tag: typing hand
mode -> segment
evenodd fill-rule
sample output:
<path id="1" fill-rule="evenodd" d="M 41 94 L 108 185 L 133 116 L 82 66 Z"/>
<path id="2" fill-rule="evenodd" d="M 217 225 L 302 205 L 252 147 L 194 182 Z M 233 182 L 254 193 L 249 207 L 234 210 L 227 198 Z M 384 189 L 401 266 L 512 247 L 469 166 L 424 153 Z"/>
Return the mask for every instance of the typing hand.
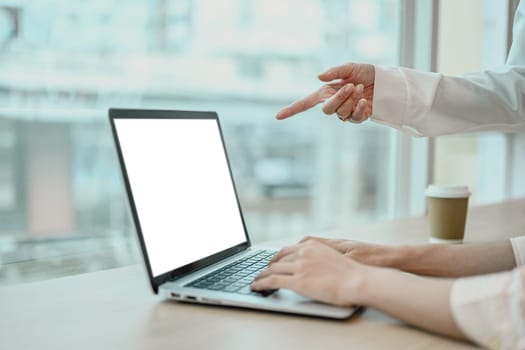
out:
<path id="1" fill-rule="evenodd" d="M 283 288 L 292 290 L 307 297 L 324 302 L 339 305 L 350 306 L 354 301 L 356 276 L 358 276 L 362 265 L 344 257 L 340 252 L 322 243 L 311 240 L 289 247 L 283 248 L 272 260 L 268 268 L 259 274 L 251 285 L 252 289 L 256 291 Z"/>
<path id="2" fill-rule="evenodd" d="M 391 246 L 372 244 L 343 239 L 330 239 L 318 237 L 307 236 L 300 241 L 302 243 L 312 241 L 318 242 L 326 245 L 338 251 L 346 257 L 358 262 L 368 265 L 383 267 L 397 267 L 398 264 L 402 263 L 403 255 L 399 248 Z"/>

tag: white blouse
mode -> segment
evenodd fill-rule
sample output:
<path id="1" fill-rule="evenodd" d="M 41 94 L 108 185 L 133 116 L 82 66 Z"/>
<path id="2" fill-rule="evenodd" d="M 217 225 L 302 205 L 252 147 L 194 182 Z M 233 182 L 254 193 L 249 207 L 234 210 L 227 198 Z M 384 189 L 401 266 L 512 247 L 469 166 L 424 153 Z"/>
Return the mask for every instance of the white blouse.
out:
<path id="1" fill-rule="evenodd" d="M 452 287 L 450 299 L 453 315 L 458 325 L 469 338 L 490 349 L 525 349 L 525 235 L 511 240 L 518 267 L 509 272 L 505 272 L 457 279 Z"/>
<path id="2" fill-rule="evenodd" d="M 513 30 L 513 42 L 506 66 L 485 71 L 454 77 L 437 73 L 421 72 L 405 68 L 392 68 L 376 66 L 376 70 L 372 120 L 420 136 L 434 136 L 446 134 L 488 130 L 499 131 L 525 131 L 525 1 L 521 1 L 516 12 Z M 458 325 L 469 338 L 483 346 L 494 349 L 525 349 L 525 236 L 511 239 L 514 254 L 518 267 L 511 271 L 458 279 L 454 282 L 451 292 L 450 301 L 453 314 Z"/>
<path id="3" fill-rule="evenodd" d="M 376 66 L 375 73 L 374 96 L 371 120 L 421 136 L 429 136 L 489 130 L 494 131 L 510 131 L 525 130 L 525 2 L 521 1 L 516 12 L 513 30 L 513 42 L 507 61 L 507 65 L 489 70 L 458 76 L 448 76 L 438 73 L 424 72 L 398 67 L 392 68 Z"/>

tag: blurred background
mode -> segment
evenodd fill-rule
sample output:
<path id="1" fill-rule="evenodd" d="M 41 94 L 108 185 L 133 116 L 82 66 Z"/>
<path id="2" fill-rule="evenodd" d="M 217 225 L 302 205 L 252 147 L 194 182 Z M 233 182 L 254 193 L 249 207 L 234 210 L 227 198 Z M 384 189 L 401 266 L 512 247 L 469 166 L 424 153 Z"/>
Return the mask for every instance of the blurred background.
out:
<path id="1" fill-rule="evenodd" d="M 128 265 L 140 260 L 107 117 L 108 107 L 214 110 L 219 114 L 246 223 L 254 242 L 313 234 L 336 228 L 424 213 L 423 188 L 430 182 L 468 184 L 473 190 L 472 204 L 486 203 L 525 195 L 523 185 L 512 179 L 522 170 L 524 135 L 482 134 L 417 140 L 372 122 L 357 126 L 324 116 L 319 107 L 290 120 L 279 122 L 273 118 L 280 108 L 318 88 L 317 74 L 331 66 L 350 61 L 389 65 L 401 65 L 456 74 L 505 63 L 513 2 L 500 1 L 328 0 L 94 0 L 78 1 L 56 0 L 0 1 L 0 286 Z"/>

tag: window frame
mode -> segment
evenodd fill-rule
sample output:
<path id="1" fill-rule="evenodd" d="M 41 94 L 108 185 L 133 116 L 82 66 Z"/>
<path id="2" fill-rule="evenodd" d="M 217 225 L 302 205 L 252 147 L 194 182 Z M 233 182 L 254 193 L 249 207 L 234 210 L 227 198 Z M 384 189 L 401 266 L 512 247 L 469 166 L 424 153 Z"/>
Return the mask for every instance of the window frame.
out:
<path id="1" fill-rule="evenodd" d="M 415 138 L 404 133 L 392 131 L 391 148 L 393 163 L 393 176 L 390 181 L 391 193 L 388 204 L 389 218 L 419 215 L 423 214 L 425 210 L 424 190 L 428 184 L 433 182 L 434 168 L 434 138 Z M 437 51 L 437 31 L 439 11 L 439 0 L 402 0 L 401 31 L 400 35 L 401 41 L 400 60 L 399 64 L 405 67 L 427 71 L 436 71 Z"/>

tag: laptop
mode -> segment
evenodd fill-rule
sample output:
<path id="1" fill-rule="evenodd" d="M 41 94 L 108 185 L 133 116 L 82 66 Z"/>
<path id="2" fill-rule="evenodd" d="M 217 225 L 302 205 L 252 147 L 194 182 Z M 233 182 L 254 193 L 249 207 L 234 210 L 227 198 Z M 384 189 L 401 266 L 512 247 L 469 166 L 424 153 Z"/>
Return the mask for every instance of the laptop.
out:
<path id="1" fill-rule="evenodd" d="M 223 140 L 218 115 L 214 112 L 163 110 L 109 109 L 109 117 L 132 214 L 145 265 L 153 292 L 167 298 L 185 302 L 241 307 L 338 319 L 348 318 L 356 311 L 356 307 L 346 308 L 320 303 L 284 289 L 259 293 L 250 290 L 250 283 L 259 272 L 265 268 L 275 251 L 259 249 L 252 247 L 243 217 Z"/>

